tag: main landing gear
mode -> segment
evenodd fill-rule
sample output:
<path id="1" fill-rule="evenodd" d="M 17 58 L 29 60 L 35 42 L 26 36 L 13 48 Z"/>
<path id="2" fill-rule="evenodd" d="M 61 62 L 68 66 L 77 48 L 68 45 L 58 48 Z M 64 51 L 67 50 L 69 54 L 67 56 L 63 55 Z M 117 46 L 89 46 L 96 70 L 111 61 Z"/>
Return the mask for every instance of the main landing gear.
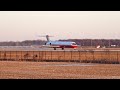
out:
<path id="1" fill-rule="evenodd" d="M 64 50 L 64 48 L 61 49 Z"/>
<path id="2" fill-rule="evenodd" d="M 53 49 L 56 50 L 56 48 Z M 64 50 L 64 48 L 61 49 Z"/>

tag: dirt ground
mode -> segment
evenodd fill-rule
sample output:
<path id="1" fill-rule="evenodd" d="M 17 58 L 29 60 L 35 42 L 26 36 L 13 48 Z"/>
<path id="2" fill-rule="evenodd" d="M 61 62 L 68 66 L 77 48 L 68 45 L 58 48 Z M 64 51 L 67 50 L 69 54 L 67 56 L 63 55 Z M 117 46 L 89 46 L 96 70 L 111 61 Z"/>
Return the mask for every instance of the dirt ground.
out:
<path id="1" fill-rule="evenodd" d="M 88 63 L 84 63 L 66 62 L 37 62 L 19 61 L 0 61 L 0 79 L 120 79 L 120 64 L 102 64 Z"/>

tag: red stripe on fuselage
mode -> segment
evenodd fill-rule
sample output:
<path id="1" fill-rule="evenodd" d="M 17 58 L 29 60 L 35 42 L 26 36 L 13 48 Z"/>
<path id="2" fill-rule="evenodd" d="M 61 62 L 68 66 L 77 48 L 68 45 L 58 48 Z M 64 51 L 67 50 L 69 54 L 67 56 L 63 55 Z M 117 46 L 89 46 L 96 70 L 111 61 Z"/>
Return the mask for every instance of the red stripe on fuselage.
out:
<path id="1" fill-rule="evenodd" d="M 60 45 L 60 48 L 77 48 L 77 45 Z"/>

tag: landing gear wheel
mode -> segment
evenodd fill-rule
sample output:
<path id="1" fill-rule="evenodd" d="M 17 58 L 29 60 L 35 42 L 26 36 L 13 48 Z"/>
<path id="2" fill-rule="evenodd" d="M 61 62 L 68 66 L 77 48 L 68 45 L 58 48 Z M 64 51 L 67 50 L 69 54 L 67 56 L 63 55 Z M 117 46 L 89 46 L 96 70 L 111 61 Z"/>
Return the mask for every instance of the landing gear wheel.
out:
<path id="1" fill-rule="evenodd" d="M 56 50 L 56 48 L 53 49 Z"/>

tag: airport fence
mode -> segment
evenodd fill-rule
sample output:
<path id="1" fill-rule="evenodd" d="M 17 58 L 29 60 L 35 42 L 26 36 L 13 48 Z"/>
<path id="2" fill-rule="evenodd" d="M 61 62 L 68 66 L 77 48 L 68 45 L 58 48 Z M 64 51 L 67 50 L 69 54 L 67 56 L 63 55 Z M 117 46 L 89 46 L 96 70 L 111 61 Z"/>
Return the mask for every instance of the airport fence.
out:
<path id="1" fill-rule="evenodd" d="M 91 50 L 87 51 L 83 50 L 85 51 L 0 51 L 0 60 L 3 61 L 33 61 L 40 62 L 45 61 L 49 62 L 53 61 L 54 63 L 54 61 L 58 62 L 62 61 L 60 62 L 74 62 L 89 63 L 116 63 L 116 64 L 120 63 L 120 51 L 111 51 L 107 50 L 103 51 L 95 51 Z"/>

